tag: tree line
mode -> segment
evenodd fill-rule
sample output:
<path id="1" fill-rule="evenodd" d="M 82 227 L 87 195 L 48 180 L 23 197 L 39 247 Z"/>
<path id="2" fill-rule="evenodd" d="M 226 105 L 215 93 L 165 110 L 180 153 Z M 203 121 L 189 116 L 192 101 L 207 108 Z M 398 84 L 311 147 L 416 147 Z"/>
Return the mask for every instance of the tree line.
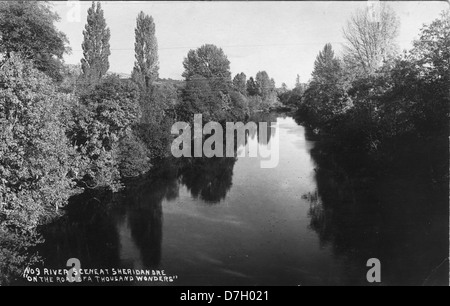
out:
<path id="1" fill-rule="evenodd" d="M 39 1 L 0 2 L 0 251 L 0 283 L 5 282 L 8 275 L 18 275 L 24 262 L 38 259 L 26 256 L 29 248 L 39 241 L 38 226 L 48 222 L 60 214 L 59 208 L 64 207 L 70 197 L 87 189 L 99 189 L 116 191 L 122 188 L 124 179 L 145 174 L 170 153 L 171 126 L 177 120 L 192 120 L 194 114 L 202 113 L 205 120 L 225 121 L 244 120 L 253 112 L 266 109 L 276 102 L 274 81 L 264 72 L 258 74 L 255 81 L 251 78 L 248 91 L 241 88 L 231 78 L 230 63 L 222 49 L 214 45 L 205 45 L 188 53 L 184 61 L 184 81 L 163 80 L 159 78 L 158 48 L 155 23 L 152 17 L 142 12 L 137 16 L 135 31 L 135 61 L 130 78 L 122 78 L 118 75 L 109 73 L 110 40 L 111 36 L 100 2 L 93 2 L 88 11 L 82 42 L 83 57 L 79 65 L 64 65 L 63 56 L 70 51 L 67 36 L 56 28 L 55 23 L 60 19 L 47 2 Z"/>
<path id="2" fill-rule="evenodd" d="M 448 135 L 448 125 L 450 98 L 449 86 L 450 50 L 450 17 L 449 10 L 443 11 L 440 17 L 429 24 L 425 24 L 420 31 L 419 38 L 413 42 L 413 49 L 399 53 L 396 42 L 399 26 L 398 17 L 387 4 L 381 3 L 378 19 L 373 20 L 369 9 L 357 11 L 344 28 L 343 35 L 347 42 L 341 56 L 336 55 L 331 44 L 326 44 L 316 57 L 312 78 L 305 87 L 300 86 L 289 93 L 295 100 L 290 102 L 298 108 L 297 116 L 300 122 L 314 130 L 315 134 L 331 139 L 347 149 L 360 149 L 367 152 L 376 153 L 405 139 L 423 139 L 436 138 L 445 139 Z"/>

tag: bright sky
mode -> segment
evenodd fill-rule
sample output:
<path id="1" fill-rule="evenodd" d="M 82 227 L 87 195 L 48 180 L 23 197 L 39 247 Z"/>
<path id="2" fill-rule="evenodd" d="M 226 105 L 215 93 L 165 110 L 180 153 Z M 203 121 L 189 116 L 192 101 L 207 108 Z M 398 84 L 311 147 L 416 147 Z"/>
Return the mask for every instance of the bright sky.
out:
<path id="1" fill-rule="evenodd" d="M 297 73 L 305 83 L 310 77 L 315 58 L 324 45 L 330 42 L 339 54 L 343 42 L 342 29 L 348 19 L 355 10 L 367 6 L 367 2 L 201 2 L 141 2 L 137 1 L 117 2 L 102 1 L 106 21 L 111 31 L 111 42 L 110 71 L 118 73 L 131 73 L 134 62 L 134 31 L 137 14 L 141 11 L 154 17 L 159 48 L 160 78 L 182 79 L 181 75 L 183 71 L 182 62 L 190 49 L 194 49 L 206 43 L 214 44 L 222 48 L 230 61 L 233 75 L 243 72 L 249 77 L 255 75 L 258 71 L 265 70 L 275 79 L 277 87 L 284 81 L 290 88 L 294 85 Z M 436 19 L 442 10 L 448 8 L 448 2 L 403 2 L 390 2 L 390 4 L 400 18 L 401 24 L 398 42 L 402 49 L 410 49 L 412 40 L 416 39 L 422 25 Z M 82 56 L 81 44 L 83 39 L 83 31 L 90 2 L 68 1 L 70 2 L 53 2 L 53 9 L 62 17 L 57 27 L 69 37 L 72 54 L 65 56 L 66 63 L 73 64 L 79 63 Z"/>

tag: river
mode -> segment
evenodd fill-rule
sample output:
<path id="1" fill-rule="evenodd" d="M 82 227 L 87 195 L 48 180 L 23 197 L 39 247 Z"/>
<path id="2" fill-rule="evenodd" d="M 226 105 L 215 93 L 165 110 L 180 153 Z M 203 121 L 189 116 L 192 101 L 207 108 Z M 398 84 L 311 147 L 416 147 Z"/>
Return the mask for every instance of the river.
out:
<path id="1" fill-rule="evenodd" d="M 178 275 L 173 285 L 367 285 L 366 273 L 369 269 L 366 265 L 368 258 L 380 258 L 383 284 L 447 284 L 449 279 L 439 271 L 449 269 L 447 264 L 440 265 L 448 256 L 447 230 L 448 220 L 448 203 L 443 207 L 441 192 L 423 193 L 423 189 L 417 189 L 416 183 L 424 185 L 422 178 L 383 180 L 384 186 L 378 182 L 368 182 L 369 189 L 354 184 L 354 180 L 345 175 L 337 174 L 312 153 L 317 143 L 310 139 L 306 130 L 288 116 L 278 116 L 279 129 L 272 131 L 272 138 L 278 133 L 280 145 L 280 159 L 278 167 L 262 170 L 259 158 L 233 158 L 191 159 L 181 162 L 182 166 L 169 162 L 150 178 L 135 182 L 126 191 L 113 195 L 99 196 L 85 194 L 72 199 L 65 217 L 46 228 L 43 233 L 46 241 L 40 249 L 46 267 L 65 268 L 68 258 L 78 258 L 83 268 L 159 269 L 170 275 Z M 258 142 L 258 137 L 251 135 L 248 142 Z M 434 208 L 430 208 L 430 201 L 437 203 Z M 408 205 L 413 207 L 408 211 L 404 210 Z"/>

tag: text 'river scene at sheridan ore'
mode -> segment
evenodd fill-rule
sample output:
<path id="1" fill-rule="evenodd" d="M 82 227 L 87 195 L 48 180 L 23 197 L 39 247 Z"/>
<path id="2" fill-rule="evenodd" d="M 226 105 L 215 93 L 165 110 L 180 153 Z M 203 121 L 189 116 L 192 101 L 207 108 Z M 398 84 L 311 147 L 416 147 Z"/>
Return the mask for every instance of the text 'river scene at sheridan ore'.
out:
<path id="1" fill-rule="evenodd" d="M 158 2 L 0 1 L 0 285 L 103 285 L 194 286 L 215 285 L 244 286 L 376 285 L 448 285 L 449 224 L 448 181 L 448 125 L 450 49 L 450 10 L 447 2 Z"/>

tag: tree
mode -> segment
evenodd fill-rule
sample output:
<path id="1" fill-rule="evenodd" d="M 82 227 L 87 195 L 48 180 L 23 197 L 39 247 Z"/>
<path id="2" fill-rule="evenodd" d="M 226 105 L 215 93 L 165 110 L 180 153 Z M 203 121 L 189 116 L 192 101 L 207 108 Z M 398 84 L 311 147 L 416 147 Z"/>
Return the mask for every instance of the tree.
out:
<path id="1" fill-rule="evenodd" d="M 295 89 L 296 88 L 300 86 L 301 86 L 300 77 L 301 76 L 297 74 L 295 85 Z"/>
<path id="2" fill-rule="evenodd" d="M 291 107 L 297 107 L 300 105 L 304 92 L 304 88 L 303 84 L 299 84 L 301 85 L 291 90 L 285 90 L 283 89 L 278 92 L 278 98 L 280 101 L 280 103 L 286 106 Z"/>
<path id="3" fill-rule="evenodd" d="M 65 106 L 70 98 L 64 94 L 58 93 L 50 78 L 33 67 L 32 63 L 12 53 L 0 69 L 0 283 L 8 280 L 9 276 L 16 276 L 23 273 L 23 266 L 29 265 L 27 251 L 40 241 L 36 227 L 55 217 L 57 209 L 67 204 L 68 198 L 74 193 L 72 179 L 77 171 L 75 153 L 65 134 Z"/>
<path id="4" fill-rule="evenodd" d="M 201 75 L 191 77 L 189 81 L 186 83 L 186 87 L 183 93 L 182 100 L 178 107 L 177 113 L 180 117 L 179 119 L 186 122 L 192 121 L 194 114 L 203 114 L 203 118 L 205 122 L 210 121 L 214 121 L 219 122 L 226 119 L 227 115 L 226 112 L 229 106 L 226 95 L 213 89 L 209 80 Z"/>
<path id="5" fill-rule="evenodd" d="M 420 110 L 418 117 L 422 130 L 426 130 L 448 134 L 448 128 L 450 97 L 450 11 L 449 9 L 442 12 L 441 16 L 430 24 L 424 26 L 421 30 L 419 39 L 413 42 L 414 48 L 410 51 L 409 61 L 413 63 L 414 70 L 420 85 L 413 87 L 405 83 L 405 76 L 399 75 L 399 81 L 406 85 L 404 91 L 410 94 L 415 91 L 417 94 L 414 100 L 417 100 L 417 96 L 421 96 L 421 100 L 416 107 Z"/>
<path id="6" fill-rule="evenodd" d="M 319 52 L 319 54 L 316 58 L 314 65 L 314 69 L 312 73 L 313 81 L 324 84 L 328 83 L 333 84 L 337 82 L 340 78 L 340 72 L 341 68 L 339 59 L 335 57 L 335 55 L 331 45 L 329 43 L 325 45 L 323 50 Z M 302 85 L 299 83 L 298 88 Z"/>
<path id="7" fill-rule="evenodd" d="M 157 81 L 152 86 L 151 92 L 147 96 L 146 100 L 142 104 L 142 116 L 139 125 L 139 134 L 151 153 L 151 158 L 161 158 L 166 157 L 168 151 L 169 145 L 172 140 L 170 132 L 175 114 L 176 106 L 178 102 L 178 93 L 175 85 L 168 82 Z"/>
<path id="8" fill-rule="evenodd" d="M 357 11 L 355 15 L 351 17 L 343 31 L 344 38 L 347 42 L 344 49 L 344 60 L 348 67 L 357 75 L 366 74 L 370 74 L 374 72 L 383 65 L 383 62 L 389 61 L 396 53 L 397 47 L 395 40 L 398 35 L 399 25 L 399 19 L 393 10 L 386 3 L 382 3 L 378 6 L 371 9 L 369 7 L 364 10 Z"/>
<path id="9" fill-rule="evenodd" d="M 230 63 L 227 57 L 224 53 L 222 49 L 214 45 L 206 44 L 195 50 L 190 50 L 183 63 L 185 70 L 182 75 L 185 77 L 186 81 L 190 81 L 194 77 L 200 76 L 208 80 L 214 90 L 228 90 L 231 84 L 231 80 Z"/>
<path id="10" fill-rule="evenodd" d="M 87 83 L 84 85 L 95 85 L 106 74 L 109 69 L 110 44 L 109 45 L 110 35 L 110 31 L 107 27 L 104 16 L 104 12 L 99 1 L 97 5 L 93 1 L 91 6 L 88 10 L 87 23 L 83 32 L 84 40 L 82 44 L 83 54 L 84 58 L 81 60 L 83 75 L 83 82 Z"/>
<path id="11" fill-rule="evenodd" d="M 261 96 L 263 103 L 264 108 L 268 108 L 274 105 L 277 101 L 277 94 L 275 88 L 275 83 L 274 79 L 271 79 L 266 71 L 261 71 L 256 74 L 256 83 L 255 81 L 258 94 L 259 95 Z"/>
<path id="12" fill-rule="evenodd" d="M 241 93 L 237 91 L 232 91 L 231 93 L 230 91 L 231 107 L 231 113 L 233 117 L 233 119 L 237 120 L 241 120 L 247 116 L 249 109 L 248 101 L 246 97 Z"/>
<path id="13" fill-rule="evenodd" d="M 248 97 L 260 97 L 258 98 L 253 98 L 248 100 L 249 107 L 251 111 L 262 110 L 262 109 L 266 110 L 275 105 L 278 101 L 278 95 L 277 91 L 275 87 L 275 80 L 270 78 L 266 71 L 261 71 L 256 74 L 255 80 L 252 76 L 247 82 L 247 89 Z"/>
<path id="14" fill-rule="evenodd" d="M 286 106 L 288 105 L 288 101 L 292 94 L 292 91 L 288 89 L 287 85 L 286 83 L 282 83 L 282 87 L 277 89 L 278 98 L 280 102 L 281 103 Z"/>
<path id="15" fill-rule="evenodd" d="M 68 133 L 72 142 L 76 145 L 79 152 L 84 158 L 86 165 L 83 175 L 89 187 L 106 187 L 114 190 L 118 190 L 121 176 L 119 165 L 121 164 L 120 156 L 121 142 L 129 137 L 133 141 L 133 128 L 138 122 L 140 115 L 139 99 L 140 95 L 137 85 L 130 80 L 122 80 L 115 74 L 102 79 L 100 83 L 95 86 L 93 90 L 81 96 L 79 105 L 73 109 L 73 124 Z M 129 143 L 123 148 L 129 148 Z"/>
<path id="16" fill-rule="evenodd" d="M 141 88 L 145 88 L 145 90 L 149 90 L 154 81 L 157 80 L 159 67 L 158 60 L 158 49 L 157 40 L 155 34 L 155 25 L 152 17 L 145 14 L 141 11 L 137 18 L 137 23 L 135 31 L 135 56 L 136 60 L 132 74 L 132 78 Z"/>
<path id="17" fill-rule="evenodd" d="M 60 19 L 58 15 L 52 12 L 48 4 L 40 1 L 0 1 L 0 54 L 5 54 L 7 59 L 12 52 L 20 53 L 26 58 L 33 61 L 35 67 L 57 81 L 61 81 L 61 75 L 60 71 L 62 66 L 63 56 L 69 49 L 65 46 L 68 42 L 66 35 L 56 29 L 55 23 Z"/>
<path id="18" fill-rule="evenodd" d="M 436 80 L 448 81 L 449 77 L 450 61 L 450 9 L 442 12 L 441 16 L 430 24 L 425 26 L 421 29 L 420 38 L 413 43 L 414 47 L 411 53 L 412 57 L 426 74 L 427 75 Z"/>
<path id="19" fill-rule="evenodd" d="M 248 97 L 248 105 L 250 112 L 252 112 L 253 113 L 262 109 L 263 102 L 260 96 L 258 95 L 253 95 Z"/>
<path id="20" fill-rule="evenodd" d="M 230 94 L 233 90 L 232 85 L 230 67 L 230 63 L 223 51 L 223 50 L 214 45 L 204 45 L 195 50 L 190 50 L 183 63 L 185 70 L 183 75 L 186 79 L 186 86 L 183 92 L 181 105 L 178 107 L 179 115 L 190 122 L 192 114 L 202 113 L 205 120 L 210 121 L 221 121 L 225 120 L 230 116 L 230 112 L 232 105 Z"/>
<path id="21" fill-rule="evenodd" d="M 79 82 L 82 72 L 81 68 L 81 64 L 74 65 L 66 64 L 64 64 L 62 69 L 61 76 L 62 74 L 62 79 L 60 84 L 59 85 L 59 89 L 61 92 L 70 93 L 74 94 L 76 91 L 78 81 Z"/>
<path id="22" fill-rule="evenodd" d="M 340 62 L 335 56 L 331 44 L 326 44 L 323 49 L 316 58 L 314 65 L 314 69 L 312 73 L 312 80 L 304 94 L 304 102 L 299 109 L 302 115 L 311 126 L 323 128 L 322 127 L 333 125 L 333 120 L 346 111 L 349 105 L 342 75 L 342 68 Z"/>
<path id="23" fill-rule="evenodd" d="M 233 85 L 235 90 L 239 92 L 243 95 L 247 95 L 247 83 L 246 76 L 243 72 L 241 73 L 236 75 L 233 80 Z"/>
<path id="24" fill-rule="evenodd" d="M 256 74 L 255 80 L 258 93 L 262 98 L 264 100 L 272 88 L 271 84 L 270 79 L 266 71 L 261 71 Z"/>
<path id="25" fill-rule="evenodd" d="M 247 82 L 247 92 L 248 96 L 254 96 L 258 95 L 258 89 L 255 81 L 253 77 L 250 77 L 248 81 Z"/>
<path id="26" fill-rule="evenodd" d="M 167 120 L 165 114 L 166 110 L 173 109 L 178 102 L 178 94 L 177 90 L 173 85 L 166 83 L 158 82 L 154 83 L 149 101 L 142 108 L 142 114 L 143 116 L 141 121 L 145 123 L 154 123 L 158 125 L 162 121 Z"/>
<path id="27" fill-rule="evenodd" d="M 127 178 L 132 177 L 136 177 L 143 174 L 147 172 L 151 169 L 150 158 L 151 154 L 148 148 L 141 138 L 139 134 L 139 130 L 134 130 L 128 134 L 120 140 L 118 148 L 118 158 L 119 162 L 118 165 L 121 176 Z"/>
<path id="28" fill-rule="evenodd" d="M 374 135 L 376 135 L 376 141 L 381 142 L 385 139 L 401 137 L 407 135 L 426 135 L 431 138 L 442 137 L 448 138 L 448 128 L 450 97 L 449 85 L 450 81 L 450 22 L 449 11 L 445 11 L 439 18 L 422 28 L 418 40 L 414 41 L 412 50 L 396 60 L 392 65 L 385 65 L 375 77 L 368 77 L 353 84 L 353 98 L 355 106 L 355 117 L 365 118 L 364 126 L 373 126 L 371 133 L 365 129 L 369 139 L 373 142 Z"/>
<path id="29" fill-rule="evenodd" d="M 160 99 L 163 91 L 154 89 L 153 83 L 158 79 L 159 62 L 158 64 L 158 49 L 157 40 L 155 34 L 155 25 L 152 17 L 145 14 L 141 11 L 137 18 L 135 33 L 135 56 L 136 60 L 132 74 L 132 79 L 139 86 L 141 93 L 140 104 L 143 112 L 142 123 L 153 124 L 159 125 L 163 118 L 165 107 L 164 100 Z"/>
<path id="30" fill-rule="evenodd" d="M 256 86 L 258 93 L 262 98 L 263 100 L 267 99 L 272 92 L 275 91 L 275 80 L 270 78 L 266 71 L 261 71 L 256 74 L 255 80 Z"/>

